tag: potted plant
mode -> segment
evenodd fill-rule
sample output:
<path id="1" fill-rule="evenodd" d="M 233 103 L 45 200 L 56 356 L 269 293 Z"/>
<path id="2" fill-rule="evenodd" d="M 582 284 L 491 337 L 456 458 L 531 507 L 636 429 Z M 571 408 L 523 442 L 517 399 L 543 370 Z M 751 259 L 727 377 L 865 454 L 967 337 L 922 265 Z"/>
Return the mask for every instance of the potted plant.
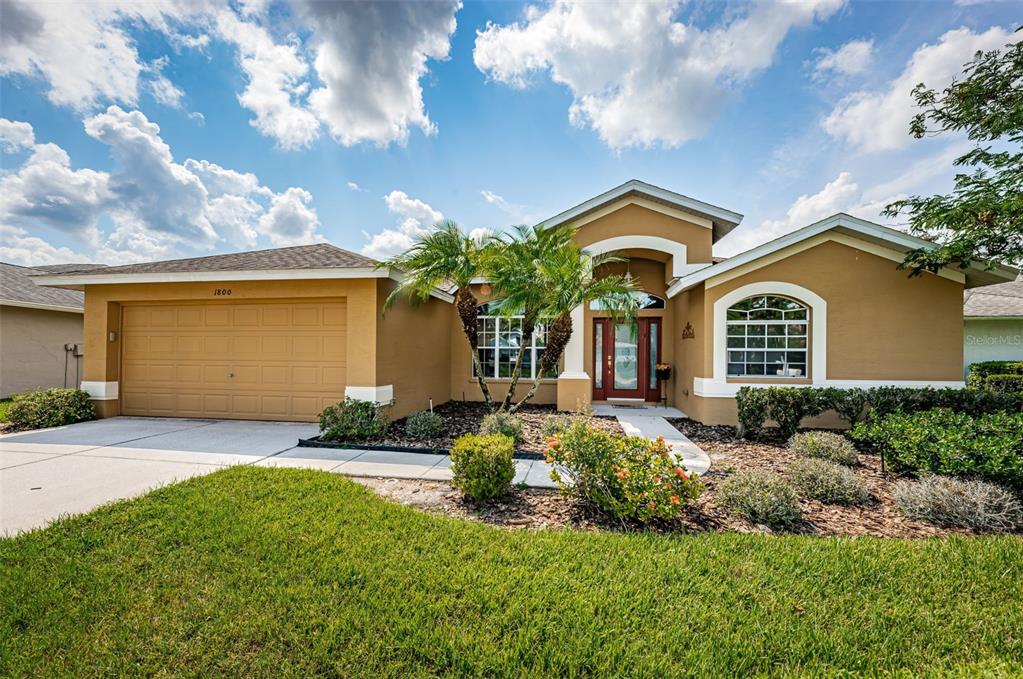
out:
<path id="1" fill-rule="evenodd" d="M 665 381 L 669 379 L 671 375 L 672 369 L 670 365 L 665 363 L 659 363 L 655 365 L 655 374 L 659 381 Z"/>

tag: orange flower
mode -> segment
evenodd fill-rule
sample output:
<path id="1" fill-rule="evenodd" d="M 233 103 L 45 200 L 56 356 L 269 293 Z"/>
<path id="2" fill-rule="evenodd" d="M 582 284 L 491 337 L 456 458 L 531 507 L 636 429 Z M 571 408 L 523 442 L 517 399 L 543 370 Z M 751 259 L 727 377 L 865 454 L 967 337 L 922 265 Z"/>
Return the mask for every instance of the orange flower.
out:
<path id="1" fill-rule="evenodd" d="M 649 509 L 653 510 L 656 509 L 656 503 L 652 501 L 650 501 L 649 506 L 648 504 Z"/>
<path id="2" fill-rule="evenodd" d="M 621 479 L 625 478 L 628 474 L 628 470 L 624 469 L 622 469 L 615 472 L 615 476 L 620 479 Z"/>
<path id="3" fill-rule="evenodd" d="M 679 477 L 684 480 L 688 479 L 688 477 L 684 470 L 680 467 L 676 466 L 673 471 Z"/>
<path id="4" fill-rule="evenodd" d="M 553 458 L 548 455 L 545 461 L 548 463 L 553 463 Z"/>
<path id="5" fill-rule="evenodd" d="M 680 498 L 676 495 L 671 495 L 670 498 L 671 503 L 675 505 L 679 505 L 680 503 Z"/>
<path id="6" fill-rule="evenodd" d="M 547 439 L 547 443 L 549 447 L 557 447 L 560 443 L 560 442 L 557 438 L 552 436 Z"/>
<path id="7" fill-rule="evenodd" d="M 656 484 L 660 483 L 660 477 L 656 475 L 655 475 L 652 480 L 653 480 L 653 483 Z"/>

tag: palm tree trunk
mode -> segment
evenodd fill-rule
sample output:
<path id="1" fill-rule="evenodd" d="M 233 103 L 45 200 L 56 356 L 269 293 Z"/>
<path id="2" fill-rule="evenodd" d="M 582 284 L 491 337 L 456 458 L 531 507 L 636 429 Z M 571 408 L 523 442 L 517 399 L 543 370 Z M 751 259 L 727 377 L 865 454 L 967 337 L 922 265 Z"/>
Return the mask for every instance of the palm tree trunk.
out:
<path id="1" fill-rule="evenodd" d="M 492 411 L 494 406 L 487 382 L 479 359 L 478 346 L 478 330 L 477 326 L 478 310 L 478 302 L 468 286 L 457 289 L 455 298 L 456 309 L 463 326 L 463 332 L 470 346 L 474 371 L 487 408 Z"/>
<path id="2" fill-rule="evenodd" d="M 529 390 L 520 401 L 510 408 L 509 412 L 514 413 L 534 396 L 544 375 L 553 368 L 556 368 L 573 331 L 570 314 L 564 314 L 556 319 L 548 326 L 547 341 L 544 353 L 539 363 L 535 377 Z"/>
<path id="3" fill-rule="evenodd" d="M 507 393 L 500 407 L 500 411 L 510 407 L 514 399 L 514 395 L 521 372 L 521 366 L 525 353 L 531 349 L 533 335 L 535 331 L 535 323 L 524 318 L 519 348 L 514 366 L 510 385 Z"/>

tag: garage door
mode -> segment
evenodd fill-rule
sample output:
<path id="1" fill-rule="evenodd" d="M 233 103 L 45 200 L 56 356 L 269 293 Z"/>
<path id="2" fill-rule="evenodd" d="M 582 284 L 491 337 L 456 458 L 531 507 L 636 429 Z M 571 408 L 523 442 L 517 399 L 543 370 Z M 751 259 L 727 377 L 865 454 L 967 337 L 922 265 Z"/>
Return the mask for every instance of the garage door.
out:
<path id="1" fill-rule="evenodd" d="M 233 303 L 124 306 L 122 317 L 122 348 L 121 413 L 129 415 L 313 421 L 324 407 L 343 398 L 346 379 L 346 307 L 344 299 L 312 303 Z"/>

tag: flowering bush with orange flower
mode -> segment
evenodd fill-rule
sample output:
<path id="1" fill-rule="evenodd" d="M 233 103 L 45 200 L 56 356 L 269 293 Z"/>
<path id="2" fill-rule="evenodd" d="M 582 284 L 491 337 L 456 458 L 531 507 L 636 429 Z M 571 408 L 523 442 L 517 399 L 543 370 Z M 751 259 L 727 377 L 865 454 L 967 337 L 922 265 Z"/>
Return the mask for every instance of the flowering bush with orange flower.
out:
<path id="1" fill-rule="evenodd" d="M 547 461 L 556 465 L 550 476 L 564 491 L 578 496 L 619 519 L 635 519 L 645 523 L 657 519 L 674 519 L 680 516 L 686 503 L 700 495 L 704 487 L 695 474 L 688 473 L 675 458 L 662 438 L 652 441 L 639 437 L 629 437 L 594 428 L 583 421 L 575 421 L 557 436 L 548 439 Z"/>

